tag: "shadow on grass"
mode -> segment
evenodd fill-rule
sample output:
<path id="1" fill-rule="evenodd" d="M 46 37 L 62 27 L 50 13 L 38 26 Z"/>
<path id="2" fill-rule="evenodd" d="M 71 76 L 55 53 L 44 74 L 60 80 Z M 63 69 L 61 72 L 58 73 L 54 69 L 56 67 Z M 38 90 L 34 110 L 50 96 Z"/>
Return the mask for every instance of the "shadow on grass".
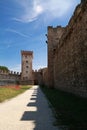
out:
<path id="1" fill-rule="evenodd" d="M 45 87 L 41 87 L 41 88 L 51 103 L 54 108 L 56 112 L 57 124 L 59 125 L 63 125 L 68 126 L 69 130 L 87 130 L 87 98 L 84 98 L 78 97 L 70 93 L 65 92 L 55 89 L 50 89 Z"/>

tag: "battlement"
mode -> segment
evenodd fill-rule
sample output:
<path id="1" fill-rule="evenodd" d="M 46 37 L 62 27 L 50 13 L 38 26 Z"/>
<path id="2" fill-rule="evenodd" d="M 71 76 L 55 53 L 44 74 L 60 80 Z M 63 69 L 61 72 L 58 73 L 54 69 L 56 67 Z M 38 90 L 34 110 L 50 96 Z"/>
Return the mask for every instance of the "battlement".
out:
<path id="1" fill-rule="evenodd" d="M 9 71 L 9 74 L 12 75 L 21 75 L 21 73 L 14 71 Z"/>
<path id="2" fill-rule="evenodd" d="M 59 26 L 55 27 L 51 26 L 48 26 L 48 32 L 50 33 L 54 33 L 58 32 L 58 31 L 63 29 L 64 27 Z"/>
<path id="3" fill-rule="evenodd" d="M 21 51 L 21 55 L 31 55 L 33 58 L 33 51 L 23 51 L 25 50 Z"/>
<path id="4" fill-rule="evenodd" d="M 87 0 L 81 0 L 81 3 L 83 3 L 87 1 Z"/>
<path id="5" fill-rule="evenodd" d="M 15 75 L 20 75 L 20 73 L 15 71 L 11 71 L 9 70 L 8 72 L 3 70 L 0 70 L 0 74 L 3 75 L 12 75 L 10 74 Z"/>

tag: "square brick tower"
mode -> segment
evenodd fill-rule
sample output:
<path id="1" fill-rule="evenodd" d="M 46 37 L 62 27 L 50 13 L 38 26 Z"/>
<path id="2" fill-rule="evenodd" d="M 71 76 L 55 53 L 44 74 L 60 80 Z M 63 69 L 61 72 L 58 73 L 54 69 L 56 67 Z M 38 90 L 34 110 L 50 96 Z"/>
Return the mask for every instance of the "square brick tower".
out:
<path id="1" fill-rule="evenodd" d="M 48 86 L 52 88 L 54 87 L 54 66 L 55 60 L 54 62 L 56 48 L 57 48 L 59 44 L 59 40 L 60 40 L 65 28 L 60 26 L 55 27 L 55 28 L 51 26 L 48 26 L 47 38 L 47 42 L 48 54 Z"/>
<path id="2" fill-rule="evenodd" d="M 21 51 L 21 80 L 24 84 L 32 84 L 33 80 L 32 66 L 33 52 L 31 51 Z M 24 82 L 25 82 L 26 83 L 24 83 Z"/>

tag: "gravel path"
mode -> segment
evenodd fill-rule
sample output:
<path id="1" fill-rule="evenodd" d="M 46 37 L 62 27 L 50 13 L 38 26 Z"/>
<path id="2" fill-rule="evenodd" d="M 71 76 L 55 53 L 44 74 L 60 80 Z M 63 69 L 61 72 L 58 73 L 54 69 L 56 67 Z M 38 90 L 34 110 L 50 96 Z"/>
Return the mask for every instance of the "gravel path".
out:
<path id="1" fill-rule="evenodd" d="M 17 97 L 5 102 L 1 103 L 0 104 L 0 130 L 58 130 L 58 128 L 52 125 L 55 120 L 53 116 L 52 112 L 48 104 L 47 100 L 42 92 L 38 86 L 33 86 L 32 88 L 28 90 L 24 93 L 18 96 Z"/>

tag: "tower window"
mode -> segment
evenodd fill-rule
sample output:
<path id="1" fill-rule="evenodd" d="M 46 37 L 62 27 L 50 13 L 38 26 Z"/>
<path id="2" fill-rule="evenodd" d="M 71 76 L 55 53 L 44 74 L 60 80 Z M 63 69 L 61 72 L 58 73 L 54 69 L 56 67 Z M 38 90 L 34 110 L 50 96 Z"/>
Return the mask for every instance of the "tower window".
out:
<path id="1" fill-rule="evenodd" d="M 26 68 L 29 68 L 29 66 L 26 66 Z"/>
<path id="2" fill-rule="evenodd" d="M 28 77 L 25 78 L 28 79 Z"/>
<path id="3" fill-rule="evenodd" d="M 27 58 L 27 56 L 24 57 Z"/>
<path id="4" fill-rule="evenodd" d="M 25 62 L 28 63 L 28 61 Z"/>

